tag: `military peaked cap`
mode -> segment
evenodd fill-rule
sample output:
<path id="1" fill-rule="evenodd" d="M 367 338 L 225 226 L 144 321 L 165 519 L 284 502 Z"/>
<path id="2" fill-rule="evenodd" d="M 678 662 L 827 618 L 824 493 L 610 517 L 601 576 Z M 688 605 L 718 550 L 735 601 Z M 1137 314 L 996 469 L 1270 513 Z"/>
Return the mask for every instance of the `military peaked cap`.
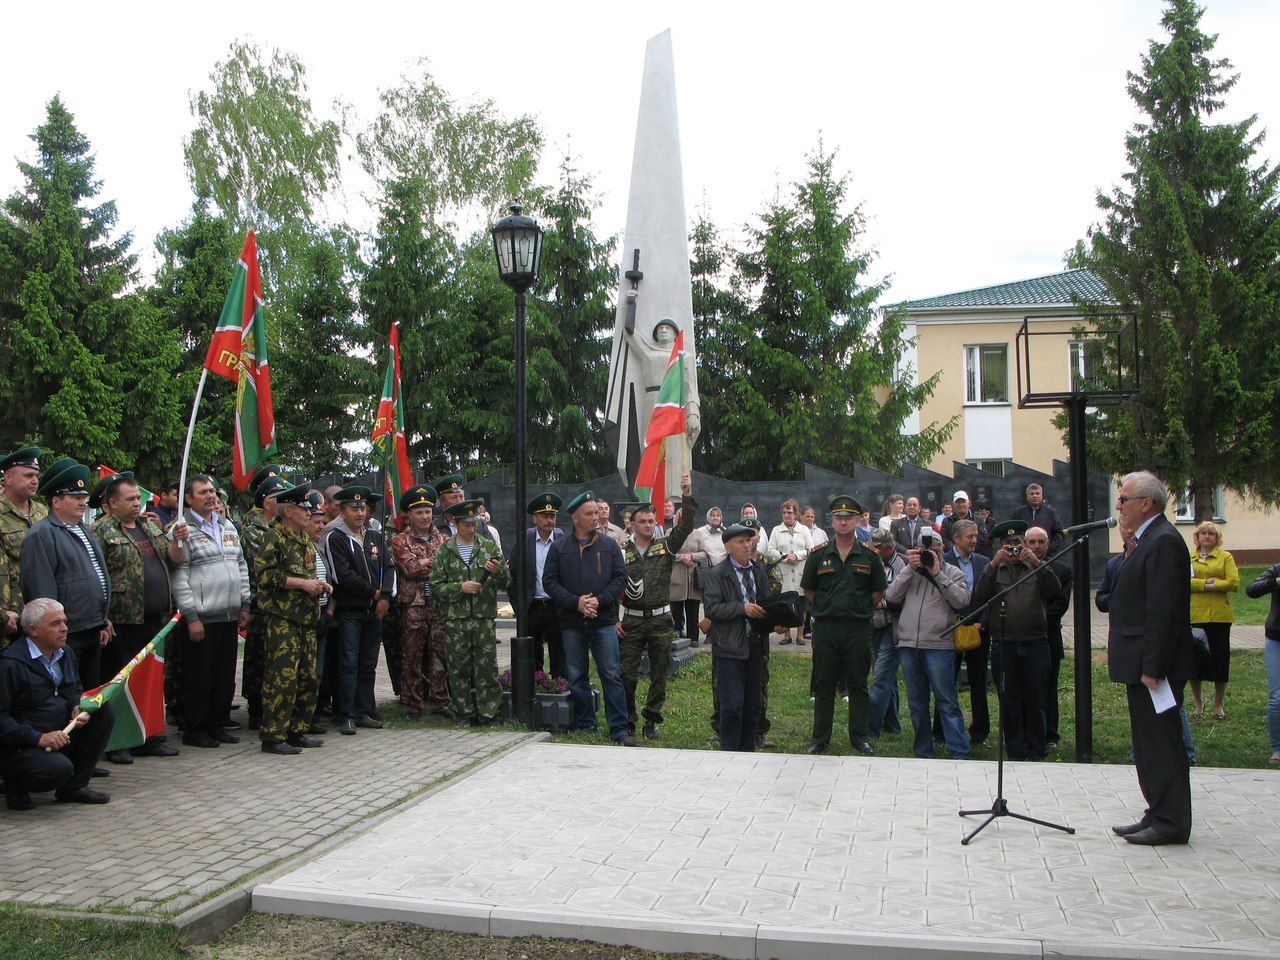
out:
<path id="1" fill-rule="evenodd" d="M 466 522 L 476 522 L 480 511 L 483 507 L 483 502 L 479 500 L 464 500 L 447 508 L 446 513 L 455 523 Z"/>
<path id="2" fill-rule="evenodd" d="M 311 483 L 304 482 L 291 486 L 287 486 L 275 495 L 277 504 L 285 504 L 305 507 L 310 511 L 310 504 L 308 496 L 312 490 Z"/>
<path id="3" fill-rule="evenodd" d="M 461 474 L 450 474 L 435 481 L 431 484 L 439 495 L 450 493 L 463 492 L 465 484 L 465 477 Z"/>
<path id="4" fill-rule="evenodd" d="M 0 473 L 12 467 L 26 467 L 39 470 L 39 458 L 41 451 L 39 447 L 31 446 L 17 449 L 0 460 Z"/>
<path id="5" fill-rule="evenodd" d="M 119 481 L 134 479 L 134 473 L 126 471 L 107 475 L 99 480 L 88 500 L 88 506 L 96 509 L 101 507 L 106 499 L 111 488 Z"/>
<path id="6" fill-rule="evenodd" d="M 279 466 L 272 464 L 267 464 L 258 468 L 253 475 L 250 481 L 249 490 L 255 493 L 257 489 L 266 480 L 273 477 L 278 478 L 282 476 L 282 472 Z"/>
<path id="7" fill-rule="evenodd" d="M 42 496 L 71 495 L 81 494 L 88 496 L 89 492 L 88 485 L 90 468 L 70 458 L 63 458 L 55 462 L 45 470 L 41 477 L 37 492 Z"/>
<path id="8" fill-rule="evenodd" d="M 279 493 L 290 488 L 289 484 L 278 476 L 273 476 L 265 479 L 256 489 L 254 493 L 255 502 L 260 508 L 267 499 L 273 497 L 278 498 Z"/>
<path id="9" fill-rule="evenodd" d="M 431 507 L 435 505 L 437 495 L 436 491 L 431 485 L 423 484 L 418 484 L 403 493 L 400 498 L 398 507 L 401 513 L 406 513 L 417 507 Z"/>
<path id="10" fill-rule="evenodd" d="M 996 524 L 991 531 L 991 540 L 996 541 L 1012 538 L 1020 538 L 1024 536 L 1029 524 L 1021 520 L 1007 520 Z"/>
<path id="11" fill-rule="evenodd" d="M 359 485 L 351 485 L 343 488 L 334 494 L 334 500 L 344 505 L 367 506 L 377 502 L 380 498 L 367 486 Z"/>
<path id="12" fill-rule="evenodd" d="M 857 516 L 864 512 L 862 506 L 852 497 L 848 495 L 839 495 L 831 501 L 830 508 L 830 513 L 834 516 Z"/>
<path id="13" fill-rule="evenodd" d="M 553 493 L 544 493 L 534 498 L 527 504 L 526 512 L 534 515 L 544 513 L 557 514 L 562 506 L 562 499 Z"/>

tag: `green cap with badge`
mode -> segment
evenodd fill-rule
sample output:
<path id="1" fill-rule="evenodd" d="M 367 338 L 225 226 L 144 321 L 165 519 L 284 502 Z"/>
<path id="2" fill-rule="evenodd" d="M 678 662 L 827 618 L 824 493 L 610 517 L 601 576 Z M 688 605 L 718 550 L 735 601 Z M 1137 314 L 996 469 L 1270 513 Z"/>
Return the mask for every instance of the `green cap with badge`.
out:
<path id="1" fill-rule="evenodd" d="M 258 507 L 262 507 L 266 499 L 273 498 L 279 499 L 279 493 L 290 488 L 289 484 L 278 476 L 273 476 L 265 479 L 254 491 L 255 502 Z"/>
<path id="2" fill-rule="evenodd" d="M 351 485 L 343 488 L 334 494 L 334 500 L 344 505 L 359 506 L 370 506 L 381 499 L 368 487 L 363 485 Z"/>
<path id="3" fill-rule="evenodd" d="M 437 497 L 437 491 L 429 484 L 418 484 L 401 494 L 398 507 L 401 513 L 406 513 L 418 507 L 434 507 Z"/>
<path id="4" fill-rule="evenodd" d="M 562 504 L 561 498 L 553 493 L 548 492 L 535 497 L 527 504 L 526 510 L 527 514 L 535 515 L 547 513 L 557 514 L 561 508 Z"/>
<path id="5" fill-rule="evenodd" d="M 862 506 L 851 496 L 842 494 L 837 496 L 831 501 L 829 510 L 832 516 L 859 516 L 864 512 Z"/>
<path id="6" fill-rule="evenodd" d="M 596 501 L 593 491 L 588 490 L 581 493 L 569 501 L 565 509 L 567 513 L 571 516 L 580 508 L 585 505 Z"/>
<path id="7" fill-rule="evenodd" d="M 1020 520 L 1007 520 L 996 524 L 991 530 L 991 540 L 996 541 L 1002 541 L 1008 539 L 1019 539 L 1023 538 L 1028 528 L 1027 522 Z"/>
<path id="8" fill-rule="evenodd" d="M 39 459 L 41 452 L 40 448 L 35 446 L 29 446 L 14 451 L 0 460 L 0 473 L 12 467 L 25 467 L 39 470 Z"/>
<path id="9" fill-rule="evenodd" d="M 249 486 L 250 492 L 256 492 L 257 488 L 266 480 L 273 477 L 278 478 L 282 477 L 282 471 L 279 466 L 272 464 L 267 464 L 260 467 L 256 470 L 251 478 Z"/>
<path id="10" fill-rule="evenodd" d="M 447 508 L 446 513 L 455 524 L 464 522 L 473 523 L 477 522 L 479 518 L 479 513 L 483 508 L 483 502 L 479 500 L 464 500 Z"/>
<path id="11" fill-rule="evenodd" d="M 448 493 L 459 493 L 463 492 L 465 484 L 465 479 L 463 475 L 459 473 L 455 473 L 441 478 L 435 481 L 431 485 L 436 491 L 438 496 L 442 496 Z"/>
<path id="12" fill-rule="evenodd" d="M 289 505 L 306 507 L 310 513 L 310 503 L 307 496 L 312 492 L 312 486 L 308 481 L 291 486 L 287 486 L 274 495 L 278 505 Z"/>
<path id="13" fill-rule="evenodd" d="M 126 472 L 113 473 L 101 478 L 90 495 L 88 501 L 88 506 L 95 509 L 99 509 L 105 501 L 113 485 L 119 481 L 132 480 L 135 475 L 131 472 Z"/>
<path id="14" fill-rule="evenodd" d="M 88 483 L 90 475 L 90 468 L 79 463 L 72 458 L 63 458 L 50 465 L 41 476 L 37 492 L 42 496 L 47 497 L 63 495 L 89 495 Z"/>

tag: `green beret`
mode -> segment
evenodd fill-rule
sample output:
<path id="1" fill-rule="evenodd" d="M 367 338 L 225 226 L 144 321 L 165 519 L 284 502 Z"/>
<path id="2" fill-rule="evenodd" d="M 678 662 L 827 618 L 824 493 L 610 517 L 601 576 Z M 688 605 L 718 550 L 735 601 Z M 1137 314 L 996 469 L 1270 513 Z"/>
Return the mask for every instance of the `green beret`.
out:
<path id="1" fill-rule="evenodd" d="M 273 477 L 278 478 L 282 476 L 282 472 L 279 466 L 272 464 L 267 464 L 258 468 L 253 475 L 250 481 L 249 490 L 256 493 L 257 488 L 266 480 Z"/>
<path id="2" fill-rule="evenodd" d="M 864 512 L 862 506 L 852 497 L 848 495 L 839 495 L 830 502 L 830 513 L 834 516 L 857 516 Z"/>
<path id="3" fill-rule="evenodd" d="M 311 483 L 304 482 L 291 486 L 285 485 L 284 489 L 274 495 L 278 505 L 287 505 L 303 506 L 311 510 L 308 496 L 312 490 Z"/>
<path id="4" fill-rule="evenodd" d="M 995 525 L 991 532 L 991 540 L 997 541 L 1009 538 L 1024 536 L 1029 524 L 1021 520 L 1006 520 Z"/>
<path id="5" fill-rule="evenodd" d="M 264 504 L 265 500 L 272 497 L 277 497 L 280 492 L 290 488 L 289 484 L 278 476 L 273 476 L 265 479 L 256 489 L 254 493 L 255 504 L 260 507 Z"/>
<path id="6" fill-rule="evenodd" d="M 423 484 L 418 484 L 403 493 L 400 498 L 398 508 L 401 513 L 406 513 L 417 507 L 431 507 L 435 505 L 437 495 L 436 491 L 431 485 Z"/>
<path id="7" fill-rule="evenodd" d="M 736 525 L 745 527 L 753 531 L 759 532 L 763 527 L 757 517 L 743 517 L 738 520 Z"/>
<path id="8" fill-rule="evenodd" d="M 58 495 L 89 494 L 88 483 L 90 475 L 90 469 L 71 458 L 64 458 L 57 461 L 45 470 L 41 477 L 37 492 L 42 496 L 48 497 Z"/>
<path id="9" fill-rule="evenodd" d="M 437 492 L 437 495 L 443 495 L 447 493 L 452 493 L 463 492 L 465 485 L 465 477 L 461 474 L 451 474 L 435 481 L 431 484 Z"/>
<path id="10" fill-rule="evenodd" d="M 12 467 L 26 467 L 39 470 L 39 458 L 41 451 L 39 447 L 29 446 L 14 451 L 0 460 L 0 473 Z"/>
<path id="11" fill-rule="evenodd" d="M 593 491 L 587 490 L 570 500 L 565 509 L 567 513 L 571 516 L 584 504 L 595 502 Z"/>
<path id="12" fill-rule="evenodd" d="M 106 499 L 111 487 L 118 481 L 131 480 L 135 477 L 132 472 L 112 473 L 100 479 L 89 497 L 88 506 L 96 509 L 101 507 Z"/>
<path id="13" fill-rule="evenodd" d="M 483 507 L 483 502 L 479 500 L 464 500 L 447 508 L 446 513 L 455 523 L 466 522 L 477 522 L 479 512 Z"/>
<path id="14" fill-rule="evenodd" d="M 534 498 L 527 504 L 526 513 L 534 515 L 544 513 L 557 514 L 562 506 L 562 499 L 553 493 L 544 493 Z"/>
<path id="15" fill-rule="evenodd" d="M 726 543 L 735 538 L 743 536 L 749 536 L 754 539 L 758 534 L 758 528 L 754 529 L 742 522 L 738 522 L 724 528 L 722 532 L 722 542 Z"/>
<path id="16" fill-rule="evenodd" d="M 351 485 L 343 488 L 334 494 L 334 500 L 342 504 L 348 504 L 358 506 L 369 506 L 375 503 L 380 499 L 369 487 L 361 485 Z"/>

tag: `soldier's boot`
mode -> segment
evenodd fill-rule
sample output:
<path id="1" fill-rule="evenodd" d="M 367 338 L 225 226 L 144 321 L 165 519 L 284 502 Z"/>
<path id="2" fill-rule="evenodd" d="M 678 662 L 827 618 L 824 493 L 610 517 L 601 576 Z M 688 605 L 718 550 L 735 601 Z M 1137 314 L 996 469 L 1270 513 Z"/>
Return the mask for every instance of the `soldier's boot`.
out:
<path id="1" fill-rule="evenodd" d="M 650 740 L 656 740 L 658 737 L 657 725 L 651 720 L 647 720 L 643 727 L 643 737 Z"/>
<path id="2" fill-rule="evenodd" d="M 261 752 L 276 755 L 296 755 L 302 752 L 300 748 L 283 741 L 263 741 L 261 745 Z"/>

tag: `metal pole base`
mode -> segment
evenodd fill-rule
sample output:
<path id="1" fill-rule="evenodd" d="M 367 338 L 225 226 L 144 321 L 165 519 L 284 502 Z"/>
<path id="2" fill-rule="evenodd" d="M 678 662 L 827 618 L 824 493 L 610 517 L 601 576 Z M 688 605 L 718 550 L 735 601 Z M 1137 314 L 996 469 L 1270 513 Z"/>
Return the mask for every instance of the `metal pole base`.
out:
<path id="1" fill-rule="evenodd" d="M 535 715 L 533 637 L 516 635 L 512 642 L 512 711 L 514 720 L 530 729 L 534 729 L 536 722 Z"/>
<path id="2" fill-rule="evenodd" d="M 962 817 L 980 815 L 986 815 L 986 819 L 960 842 L 965 846 L 984 829 L 999 817 L 1008 817 L 1061 831 L 1071 835 L 1075 835 L 1075 828 L 1042 820 L 1010 811 L 1006 799 L 998 796 L 990 809 L 970 810 L 961 810 L 958 815 Z"/>

